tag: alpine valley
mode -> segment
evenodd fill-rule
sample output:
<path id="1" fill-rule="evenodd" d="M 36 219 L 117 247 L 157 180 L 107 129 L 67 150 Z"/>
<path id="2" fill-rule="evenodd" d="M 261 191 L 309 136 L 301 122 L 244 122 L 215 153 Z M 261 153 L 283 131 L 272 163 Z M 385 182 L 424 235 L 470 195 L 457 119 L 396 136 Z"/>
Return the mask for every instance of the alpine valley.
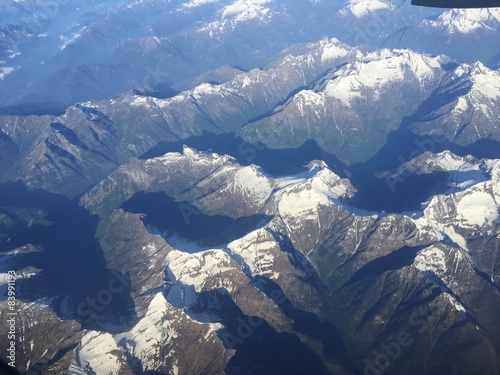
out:
<path id="1" fill-rule="evenodd" d="M 5 0 L 0 6 L 0 358 L 23 374 L 120 375 L 263 375 L 500 374 L 500 8 L 460 10 L 415 7 L 405 0 L 190 0 Z M 8 352 L 13 336 L 16 350 Z"/>

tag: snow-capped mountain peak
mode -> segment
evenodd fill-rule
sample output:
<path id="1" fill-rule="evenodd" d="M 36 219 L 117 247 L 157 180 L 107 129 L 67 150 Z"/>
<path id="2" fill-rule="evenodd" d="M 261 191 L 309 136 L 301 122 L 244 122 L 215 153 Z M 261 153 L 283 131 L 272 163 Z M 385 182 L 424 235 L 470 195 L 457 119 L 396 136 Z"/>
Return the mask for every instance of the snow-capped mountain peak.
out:
<path id="1" fill-rule="evenodd" d="M 416 78 L 421 86 L 430 81 L 435 75 L 440 73 L 441 63 L 444 57 L 433 57 L 412 52 L 408 50 L 400 50 L 390 51 L 386 49 L 367 54 L 364 61 L 350 64 L 338 71 L 339 77 L 329 82 L 325 89 L 326 94 L 341 100 L 344 105 L 349 107 L 352 100 L 363 96 L 363 90 L 368 88 L 374 91 L 372 99 L 377 99 L 379 96 L 379 90 L 392 83 L 400 82 L 407 78 L 409 73 Z"/>
<path id="2" fill-rule="evenodd" d="M 232 291 L 231 287 L 232 283 L 230 271 L 235 268 L 235 264 L 227 254 L 221 250 L 208 250 L 194 254 L 190 254 L 175 250 L 169 253 L 166 260 L 168 269 L 172 272 L 176 281 L 188 286 L 192 286 L 196 292 L 208 291 L 220 288 L 225 288 L 230 291 Z"/>
<path id="3" fill-rule="evenodd" d="M 477 61 L 474 65 L 470 74 L 473 86 L 472 88 L 473 92 L 480 94 L 484 99 L 497 100 L 500 96 L 500 71 L 490 69 L 486 67 L 481 63 Z"/>
<path id="4" fill-rule="evenodd" d="M 372 12 L 383 10 L 389 10 L 393 9 L 393 5 L 391 2 L 379 0 L 350 0 L 349 5 L 345 8 L 341 10 L 341 15 L 346 15 L 348 9 L 354 15 L 359 18 L 363 17 Z"/>
<path id="5" fill-rule="evenodd" d="M 270 0 L 238 0 L 233 3 L 225 7 L 222 11 L 222 19 L 231 19 L 237 22 L 247 21 L 258 18 L 258 19 L 262 19 L 268 16 L 270 9 L 264 6 L 272 1 Z"/>
<path id="6" fill-rule="evenodd" d="M 483 8 L 479 9 L 455 9 L 449 10 L 441 14 L 436 21 L 425 21 L 434 27 L 444 28 L 449 33 L 471 33 L 482 28 L 488 28 L 494 30 L 500 23 L 500 10 L 493 8 Z"/>

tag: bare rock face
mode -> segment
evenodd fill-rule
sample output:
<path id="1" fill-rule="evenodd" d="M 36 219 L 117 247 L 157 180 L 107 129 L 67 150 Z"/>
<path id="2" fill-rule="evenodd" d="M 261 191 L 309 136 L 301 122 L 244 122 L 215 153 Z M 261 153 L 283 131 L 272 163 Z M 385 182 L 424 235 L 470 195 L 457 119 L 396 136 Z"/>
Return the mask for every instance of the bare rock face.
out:
<path id="1" fill-rule="evenodd" d="M 499 96 L 498 86 L 486 84 L 497 80 L 498 73 L 480 64 L 459 64 L 444 56 L 432 57 L 409 50 L 382 50 L 363 52 L 332 38 L 305 44 L 294 45 L 279 55 L 263 69 L 254 69 L 240 74 L 221 84 L 204 83 L 169 98 L 157 98 L 128 92 L 113 99 L 93 100 L 70 106 L 59 116 L 1 116 L 0 130 L 3 153 L 0 181 L 21 180 L 30 191 L 38 188 L 75 198 L 125 163 L 142 155 L 160 142 L 172 142 L 208 132 L 218 134 L 230 131 L 251 142 L 259 141 L 269 147 L 279 149 L 297 147 L 312 139 L 326 151 L 334 154 L 346 165 L 367 161 L 382 148 L 389 132 L 405 127 L 420 136 L 432 136 L 456 145 L 469 146 L 482 139 L 498 140 L 497 109 L 495 104 Z M 445 122 L 435 122 L 449 112 Z M 37 132 L 26 131 L 37 127 Z"/>
<path id="2" fill-rule="evenodd" d="M 13 325 L 15 334 L 13 339 L 9 341 L 10 324 L 2 324 L 2 347 L 10 348 L 10 341 L 14 341 L 16 349 L 13 361 L 16 365 L 16 368 L 24 373 L 39 373 L 56 374 L 58 368 L 67 369 L 75 346 L 82 337 L 83 333 L 78 322 L 71 320 L 63 321 L 49 308 L 38 303 L 24 303 L 18 302 L 14 308 L 10 308 L 7 301 L 2 301 L 0 315 L 5 323 L 10 319 L 14 321 Z"/>
<path id="3" fill-rule="evenodd" d="M 224 348 L 217 338 L 214 328 L 209 325 L 198 323 L 185 314 L 182 310 L 173 308 L 166 300 L 162 293 L 158 293 L 152 298 L 142 319 L 129 331 L 114 335 L 104 332 L 88 331 L 82 338 L 75 352 L 69 371 L 73 373 L 84 372 L 89 369 L 98 373 L 131 374 L 137 372 L 156 371 L 164 373 L 175 372 L 182 374 L 198 373 L 217 374 L 222 373 L 224 362 Z M 206 361 L 205 356 L 209 356 L 210 361 Z"/>
<path id="4" fill-rule="evenodd" d="M 498 109 L 493 105 L 500 96 L 500 87 L 497 83 L 499 74 L 497 70 L 489 69 L 479 62 L 471 65 L 461 65 L 447 75 L 429 99 L 438 102 L 445 98 L 440 106 L 425 114 L 422 119 L 411 125 L 411 130 L 420 135 L 427 134 L 443 138 L 459 145 L 470 145 L 482 139 L 498 139 L 500 130 L 498 126 L 490 126 L 492 120 L 499 117 Z"/>
<path id="5" fill-rule="evenodd" d="M 465 345 L 472 349 L 455 360 L 457 366 L 476 368 L 486 359 L 491 372 L 497 368 L 496 352 L 499 318 L 492 306 L 500 304 L 495 268 L 487 267 L 493 261 L 498 237 L 498 209 L 496 189 L 499 163 L 485 162 L 493 168 L 476 183 L 448 195 L 435 196 L 418 217 L 370 212 L 350 207 L 347 199 L 356 192 L 350 182 L 331 172 L 325 163 L 315 162 L 299 175 L 276 178 L 264 174 L 253 166 L 243 167 L 227 156 L 198 152 L 186 147 L 183 153 L 168 153 L 155 159 L 130 161 L 80 199 L 89 208 L 104 207 L 96 233 L 109 269 L 130 277 L 130 293 L 136 318 L 119 328 L 100 319 L 102 331 L 80 329 L 76 321 L 72 326 L 76 332 L 64 341 L 57 336 L 67 331 L 57 321 L 53 335 L 58 351 L 65 350 L 63 358 L 46 352 L 50 365 L 77 374 L 86 372 L 128 374 L 140 371 L 219 374 L 241 370 L 260 342 L 275 342 L 303 353 L 306 363 L 321 372 L 348 373 L 391 367 L 398 373 L 427 373 L 454 365 L 447 359 Z M 136 195 L 147 191 L 175 196 L 179 208 L 183 202 L 198 202 L 197 215 L 235 215 L 265 213 L 268 219 L 232 241 L 210 248 L 149 222 L 148 206 L 134 206 L 134 212 L 129 211 L 126 203 Z M 444 168 L 442 157 L 426 154 L 425 163 L 431 168 Z M 48 315 L 48 308 L 32 303 L 22 305 L 23 315 L 34 308 Z M 181 171 L 187 171 L 173 188 L 167 181 Z M 200 205 L 196 197 L 214 196 Z M 485 209 L 473 210 L 472 199 Z M 34 354 L 27 349 L 25 355 L 33 363 Z M 388 349 L 391 363 L 383 362 Z M 189 193 L 191 186 L 198 186 L 198 192 Z M 225 199 L 232 204 L 220 205 L 220 199 Z M 236 176 L 245 176 L 244 184 Z"/>
<path id="6" fill-rule="evenodd" d="M 105 215 L 106 211 L 118 207 L 135 193 L 142 191 L 151 192 L 163 191 L 177 201 L 187 202 L 207 214 L 212 215 L 224 215 L 235 218 L 255 214 L 263 211 L 263 207 L 270 196 L 275 183 L 254 166 L 241 167 L 235 159 L 226 155 L 206 154 L 184 147 L 183 153 L 170 153 L 160 157 L 144 160 L 138 160 L 134 159 L 114 172 L 81 198 L 81 204 L 90 210 Z M 238 197 L 238 200 L 228 202 L 226 196 Z"/>

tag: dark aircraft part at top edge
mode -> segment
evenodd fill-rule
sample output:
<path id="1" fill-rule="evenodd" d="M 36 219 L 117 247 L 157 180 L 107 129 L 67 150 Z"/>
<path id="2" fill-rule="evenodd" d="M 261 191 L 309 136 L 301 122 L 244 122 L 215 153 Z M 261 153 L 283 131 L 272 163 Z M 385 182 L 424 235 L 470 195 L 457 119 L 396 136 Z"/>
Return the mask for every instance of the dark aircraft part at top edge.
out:
<path id="1" fill-rule="evenodd" d="M 431 7 L 450 8 L 479 8 L 496 7 L 500 7 L 500 0 L 412 0 L 410 4 L 414 5 Z"/>

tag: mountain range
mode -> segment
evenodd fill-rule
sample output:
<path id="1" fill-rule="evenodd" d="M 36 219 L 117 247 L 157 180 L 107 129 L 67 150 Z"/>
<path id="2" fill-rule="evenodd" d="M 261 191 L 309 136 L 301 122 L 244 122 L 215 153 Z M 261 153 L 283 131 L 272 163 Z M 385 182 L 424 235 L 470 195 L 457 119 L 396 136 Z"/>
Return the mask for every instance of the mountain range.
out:
<path id="1" fill-rule="evenodd" d="M 500 129 L 499 10 L 449 10 L 412 7 L 408 2 L 372 0 L 286 2 L 279 0 L 122 0 L 81 2 L 74 0 L 12 0 L 0 7 L 0 319 L 8 319 L 10 272 L 16 273 L 16 368 L 27 374 L 397 374 L 500 374 L 500 257 Z M 0 325 L 0 347 L 8 349 L 8 325 Z"/>

